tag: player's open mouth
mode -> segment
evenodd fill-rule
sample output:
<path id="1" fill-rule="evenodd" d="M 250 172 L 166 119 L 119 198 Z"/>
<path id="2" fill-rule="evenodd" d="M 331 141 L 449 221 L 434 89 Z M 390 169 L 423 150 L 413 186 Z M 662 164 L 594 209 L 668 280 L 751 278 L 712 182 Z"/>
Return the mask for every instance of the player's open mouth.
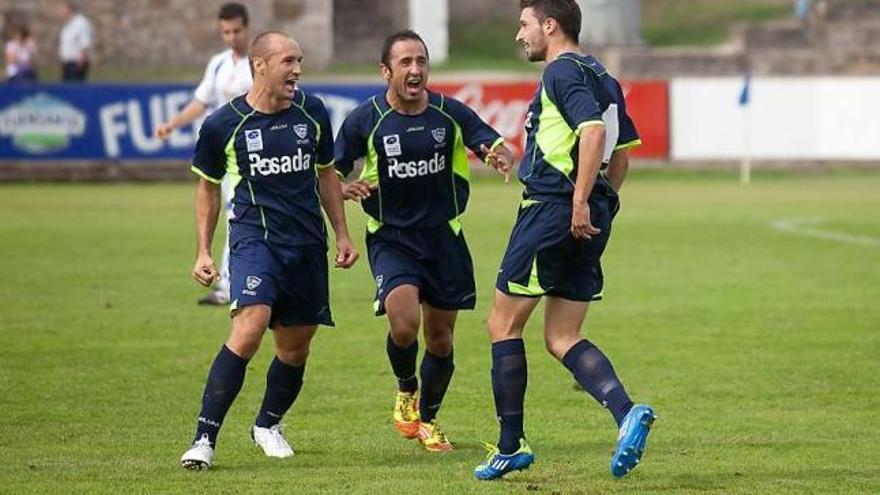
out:
<path id="1" fill-rule="evenodd" d="M 421 89 L 422 81 L 420 78 L 418 79 L 410 79 L 406 81 L 406 85 L 407 89 L 413 91 Z"/>
<path id="2" fill-rule="evenodd" d="M 285 80 L 285 85 L 288 89 L 293 90 L 295 89 L 298 80 L 296 79 L 287 79 L 289 80 Z"/>

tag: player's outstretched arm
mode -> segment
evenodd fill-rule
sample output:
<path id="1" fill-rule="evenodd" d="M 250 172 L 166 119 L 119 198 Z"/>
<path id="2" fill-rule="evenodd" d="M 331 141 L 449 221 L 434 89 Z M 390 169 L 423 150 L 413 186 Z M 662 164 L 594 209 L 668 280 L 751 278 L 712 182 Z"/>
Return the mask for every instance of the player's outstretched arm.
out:
<path id="1" fill-rule="evenodd" d="M 220 207 L 220 186 L 203 178 L 199 178 L 196 188 L 195 215 L 197 248 L 196 253 L 196 260 L 192 274 L 195 280 L 202 285 L 208 287 L 219 277 L 217 270 L 211 255 L 211 249 L 214 232 L 217 224 Z"/>
<path id="2" fill-rule="evenodd" d="M 629 151 L 626 149 L 621 149 L 615 151 L 612 155 L 606 174 L 609 181 L 615 191 L 619 192 L 627 175 L 629 167 Z"/>
<path id="3" fill-rule="evenodd" d="M 328 216 L 336 237 L 337 253 L 335 266 L 339 268 L 349 268 L 354 265 L 359 256 L 351 240 L 347 226 L 342 194 L 342 188 L 338 174 L 332 165 L 319 170 L 319 192 L 322 205 Z"/>
<path id="4" fill-rule="evenodd" d="M 594 185 L 596 177 L 601 165 L 605 142 L 605 125 L 590 125 L 583 128 L 580 133 L 579 144 L 578 168 L 573 199 L 571 230 L 573 236 L 577 239 L 587 239 L 602 232 L 591 224 L 588 199 Z"/>
<path id="5" fill-rule="evenodd" d="M 157 127 L 155 133 L 157 137 L 163 140 L 167 139 L 174 130 L 193 121 L 204 113 L 207 108 L 201 101 L 193 98 L 180 113 L 169 121 L 161 124 Z"/>

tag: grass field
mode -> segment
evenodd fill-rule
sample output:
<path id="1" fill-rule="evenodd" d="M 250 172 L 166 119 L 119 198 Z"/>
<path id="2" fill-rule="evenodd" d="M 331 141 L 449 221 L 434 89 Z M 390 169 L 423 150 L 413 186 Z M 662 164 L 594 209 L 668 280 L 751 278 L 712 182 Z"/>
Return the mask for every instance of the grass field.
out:
<path id="1" fill-rule="evenodd" d="M 625 480 L 613 481 L 607 470 L 615 433 L 610 415 L 573 386 L 572 378 L 543 351 L 538 317 L 527 332 L 530 367 L 526 429 L 538 459 L 532 469 L 489 484 L 472 480 L 471 470 L 483 457 L 480 440 L 495 441 L 496 429 L 489 380 L 490 355 L 483 327 L 496 270 L 512 222 L 519 189 L 485 178 L 477 180 L 466 225 L 477 268 L 478 310 L 460 315 L 457 333 L 457 371 L 440 418 L 457 448 L 448 455 L 430 454 L 395 436 L 389 418 L 394 384 L 384 354 L 385 322 L 370 316 L 373 282 L 363 261 L 353 271 L 331 273 L 336 329 L 318 332 L 300 399 L 284 422 L 298 456 L 284 461 L 267 460 L 252 445 L 247 432 L 260 402 L 271 347 L 269 339 L 251 363 L 246 382 L 221 434 L 215 469 L 202 473 L 183 472 L 176 463 L 191 437 L 207 367 L 228 332 L 225 311 L 195 306 L 200 291 L 189 278 L 193 249 L 191 185 L 0 185 L 0 493 L 327 493 L 538 494 L 690 493 L 711 494 L 880 493 L 880 463 L 877 459 L 880 352 L 880 173 L 854 173 L 758 175 L 752 187 L 743 188 L 727 175 L 640 173 L 625 186 L 623 205 L 605 261 L 606 300 L 592 307 L 585 333 L 609 354 L 633 397 L 653 404 L 660 416 L 641 467 Z M 828 240 L 774 229 L 771 221 L 812 220 L 810 228 L 839 236 Z M 355 232 L 362 232 L 362 216 L 353 208 L 348 211 Z"/>

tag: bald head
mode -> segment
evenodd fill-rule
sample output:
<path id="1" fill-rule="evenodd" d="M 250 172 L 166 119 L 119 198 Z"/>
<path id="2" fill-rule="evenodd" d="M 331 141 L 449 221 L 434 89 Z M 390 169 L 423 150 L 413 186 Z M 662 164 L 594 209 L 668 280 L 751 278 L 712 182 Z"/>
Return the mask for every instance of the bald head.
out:
<path id="1" fill-rule="evenodd" d="M 292 43 L 298 46 L 298 43 L 290 36 L 280 31 L 265 31 L 257 36 L 252 42 L 250 48 L 250 57 L 257 58 L 268 59 L 271 54 L 281 51 L 285 48 L 287 44 Z"/>
<path id="2" fill-rule="evenodd" d="M 255 87 L 271 88 L 273 94 L 292 94 L 301 72 L 302 52 L 297 42 L 286 33 L 279 31 L 267 31 L 258 35 L 251 43 L 249 57 Z"/>

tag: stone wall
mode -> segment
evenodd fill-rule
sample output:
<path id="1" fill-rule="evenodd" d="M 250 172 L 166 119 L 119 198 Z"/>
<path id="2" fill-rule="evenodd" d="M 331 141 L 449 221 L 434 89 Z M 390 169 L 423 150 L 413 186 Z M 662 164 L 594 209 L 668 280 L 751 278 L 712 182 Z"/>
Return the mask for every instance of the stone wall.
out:
<path id="1" fill-rule="evenodd" d="M 333 22 L 333 29 L 336 34 L 333 44 L 334 60 L 359 63 L 375 63 L 378 67 L 383 39 L 389 34 L 409 26 L 408 0 L 333 0 L 334 9 Z"/>
<path id="2" fill-rule="evenodd" d="M 225 0 L 147 0 L 125 1 L 103 0 L 84 0 L 80 2 L 82 13 L 91 20 L 96 32 L 96 61 L 100 64 L 120 67 L 167 66 L 177 67 L 192 66 L 204 66 L 210 56 L 224 48 L 217 31 L 216 14 Z M 290 33 L 299 40 L 310 62 L 318 66 L 325 66 L 332 58 L 332 3 L 324 0 L 247 0 L 246 4 L 251 18 L 250 26 L 252 35 L 269 28 L 283 30 Z M 16 18 L 27 19 L 39 48 L 39 56 L 42 64 L 57 64 L 58 35 L 61 25 L 59 14 L 62 0 L 0 0 L 0 13 L 5 27 Z"/>

